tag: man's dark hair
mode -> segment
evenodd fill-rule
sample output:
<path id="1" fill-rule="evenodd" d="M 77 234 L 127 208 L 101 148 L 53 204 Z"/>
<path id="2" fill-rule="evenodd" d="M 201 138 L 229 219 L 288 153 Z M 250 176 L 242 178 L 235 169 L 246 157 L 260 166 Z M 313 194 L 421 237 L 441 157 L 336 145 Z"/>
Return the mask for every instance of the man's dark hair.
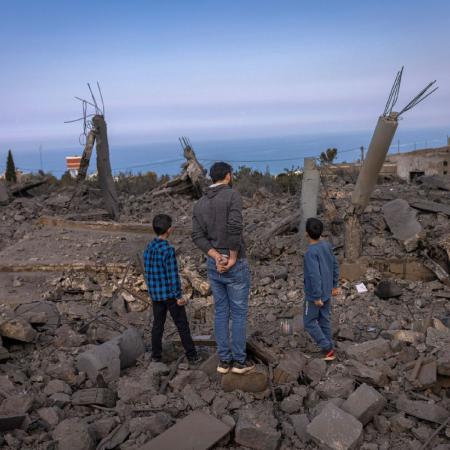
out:
<path id="1" fill-rule="evenodd" d="M 314 240 L 318 240 L 321 236 L 323 232 L 323 228 L 324 228 L 323 224 L 319 219 L 313 218 L 308 218 L 306 222 L 306 231 L 309 237 Z"/>
<path id="2" fill-rule="evenodd" d="M 152 223 L 155 234 L 158 236 L 162 235 L 167 232 L 167 231 L 172 225 L 172 218 L 169 216 L 165 214 L 159 214 L 154 217 L 153 222 L 154 223 Z"/>
<path id="3" fill-rule="evenodd" d="M 215 183 L 221 181 L 225 178 L 228 173 L 232 174 L 232 166 L 227 163 L 223 162 L 216 162 L 211 166 L 210 171 L 210 176 L 214 184 Z"/>

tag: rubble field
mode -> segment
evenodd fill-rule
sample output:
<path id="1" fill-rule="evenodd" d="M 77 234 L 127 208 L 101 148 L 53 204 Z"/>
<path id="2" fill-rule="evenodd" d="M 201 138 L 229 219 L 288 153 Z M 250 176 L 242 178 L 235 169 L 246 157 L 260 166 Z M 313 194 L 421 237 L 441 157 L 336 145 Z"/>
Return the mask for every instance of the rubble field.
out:
<path id="1" fill-rule="evenodd" d="M 213 324 L 214 306 L 207 279 L 205 259 L 190 239 L 193 200 L 186 194 L 136 195 L 119 192 L 121 222 L 109 222 L 102 207 L 102 198 L 94 191 L 82 199 L 76 211 L 69 207 L 75 188 L 66 186 L 53 193 L 17 196 L 0 210 L 0 449 L 86 450 L 100 449 L 172 449 L 362 449 L 367 450 L 450 449 L 450 189 L 448 184 L 425 177 L 420 184 L 407 184 L 391 180 L 378 185 L 361 220 L 363 231 L 363 255 L 359 261 L 344 262 L 344 221 L 353 188 L 352 180 L 336 177 L 326 182 L 326 198 L 334 204 L 337 213 L 332 217 L 322 198 L 319 216 L 325 223 L 325 238 L 331 241 L 341 263 L 341 294 L 333 300 L 333 323 L 338 358 L 330 364 L 320 360 L 320 353 L 303 328 L 303 276 L 298 214 L 299 196 L 258 190 L 252 197 L 243 197 L 246 242 L 252 277 L 248 324 L 248 353 L 257 363 L 256 371 L 244 376 L 217 374 Z M 192 333 L 203 362 L 194 367 L 187 365 L 175 327 L 169 317 L 166 324 L 163 363 L 151 362 L 149 347 L 152 313 L 141 266 L 141 254 L 152 236 L 151 221 L 156 213 L 169 213 L 175 221 L 172 243 L 176 246 Z"/>

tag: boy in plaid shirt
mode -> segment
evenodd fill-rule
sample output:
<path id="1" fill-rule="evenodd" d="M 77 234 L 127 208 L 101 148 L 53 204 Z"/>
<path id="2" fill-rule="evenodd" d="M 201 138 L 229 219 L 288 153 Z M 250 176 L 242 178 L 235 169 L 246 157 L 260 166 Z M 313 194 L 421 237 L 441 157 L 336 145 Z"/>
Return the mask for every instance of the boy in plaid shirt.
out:
<path id="1" fill-rule="evenodd" d="M 174 247 L 168 243 L 168 239 L 171 233 L 172 220 L 170 216 L 163 214 L 158 214 L 153 221 L 153 228 L 157 237 L 149 243 L 144 253 L 145 276 L 150 296 L 153 302 L 153 312 L 154 320 L 152 330 L 152 360 L 161 362 L 162 350 L 162 340 L 167 313 L 168 310 L 180 334 L 181 341 L 186 353 L 189 363 L 198 363 L 199 359 L 192 339 L 185 309 L 186 301 L 182 300 L 182 290 Z"/>

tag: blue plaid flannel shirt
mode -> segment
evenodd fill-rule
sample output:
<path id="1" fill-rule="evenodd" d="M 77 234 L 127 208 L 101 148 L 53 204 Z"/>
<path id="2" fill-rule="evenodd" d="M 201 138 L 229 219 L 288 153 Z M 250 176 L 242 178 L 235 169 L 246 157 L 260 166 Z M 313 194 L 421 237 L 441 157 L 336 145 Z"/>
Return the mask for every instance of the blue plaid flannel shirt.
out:
<path id="1" fill-rule="evenodd" d="M 181 283 L 178 271 L 178 266 L 174 247 L 167 242 L 167 240 L 156 238 L 149 243 L 144 253 L 145 276 L 150 296 L 153 301 L 164 301 L 170 299 L 179 299 L 182 295 Z"/>

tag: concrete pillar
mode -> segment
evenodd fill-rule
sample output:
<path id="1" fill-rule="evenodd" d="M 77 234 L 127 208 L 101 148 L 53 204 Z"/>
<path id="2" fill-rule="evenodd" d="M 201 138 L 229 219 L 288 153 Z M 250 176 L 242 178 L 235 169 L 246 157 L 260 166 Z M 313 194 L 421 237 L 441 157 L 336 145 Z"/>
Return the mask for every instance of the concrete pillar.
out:
<path id="1" fill-rule="evenodd" d="M 378 176 L 382 167 L 390 147 L 398 125 L 397 113 L 393 112 L 387 117 L 381 116 L 378 120 L 377 125 L 375 129 L 364 161 L 361 168 L 352 197 L 352 208 L 345 220 L 345 225 L 344 248 L 345 258 L 349 261 L 356 261 L 362 253 L 362 232 L 360 222 L 360 217 L 369 203 L 370 197 L 377 182 Z"/>
<path id="2" fill-rule="evenodd" d="M 352 203 L 356 213 L 362 213 L 368 204 L 370 197 L 376 184 L 379 173 L 382 167 L 391 144 L 398 125 L 397 117 L 397 113 L 393 113 L 388 117 L 379 117 L 378 121 L 369 146 L 367 154 L 360 172 L 357 181 L 352 197 Z"/>
<path id="3" fill-rule="evenodd" d="M 304 166 L 302 182 L 302 186 L 300 204 L 301 219 L 299 232 L 301 237 L 302 247 L 304 247 L 306 243 L 306 239 L 304 237 L 306 222 L 308 218 L 316 217 L 317 213 L 320 182 L 320 172 L 316 167 L 314 158 L 304 158 Z"/>

